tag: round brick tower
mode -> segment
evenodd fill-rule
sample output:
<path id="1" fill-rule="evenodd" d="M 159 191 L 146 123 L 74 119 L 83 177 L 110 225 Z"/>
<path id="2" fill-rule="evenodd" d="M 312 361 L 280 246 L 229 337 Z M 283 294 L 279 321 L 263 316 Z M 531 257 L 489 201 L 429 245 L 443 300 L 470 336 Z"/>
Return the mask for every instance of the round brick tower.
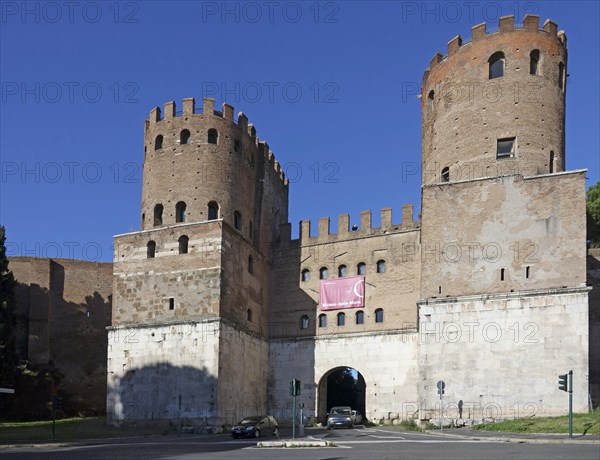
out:
<path id="1" fill-rule="evenodd" d="M 515 173 L 527 176 L 565 171 L 565 99 L 567 54 L 565 33 L 557 31 L 557 25 L 549 20 L 539 29 L 539 16 L 526 15 L 522 25 L 515 25 L 513 15 L 500 18 L 498 29 L 486 31 L 486 23 L 473 27 L 471 40 L 464 43 L 459 35 L 448 42 L 448 55 L 436 54 L 424 74 L 421 93 L 422 117 L 422 168 L 424 185 L 440 182 L 468 180 Z"/>
<path id="2" fill-rule="evenodd" d="M 281 214 L 277 219 L 287 220 L 287 181 L 267 144 L 258 140 L 255 129 L 241 111 L 235 123 L 232 106 L 223 103 L 222 111 L 215 111 L 213 99 L 205 98 L 202 113 L 196 113 L 194 98 L 183 99 L 183 111 L 177 113 L 174 101 L 164 104 L 164 118 L 159 107 L 150 111 L 150 118 L 145 121 L 141 230 L 164 227 L 184 223 L 193 223 L 221 219 L 241 232 L 243 236 L 256 244 L 261 240 L 261 225 L 272 226 L 260 220 L 271 219 L 268 214 L 271 210 L 262 210 L 265 195 L 272 195 L 270 199 Z"/>

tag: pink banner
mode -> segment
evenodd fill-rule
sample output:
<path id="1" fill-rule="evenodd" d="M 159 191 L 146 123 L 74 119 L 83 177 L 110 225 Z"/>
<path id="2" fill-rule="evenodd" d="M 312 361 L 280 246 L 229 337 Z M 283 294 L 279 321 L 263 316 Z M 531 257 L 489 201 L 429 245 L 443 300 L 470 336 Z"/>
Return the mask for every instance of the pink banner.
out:
<path id="1" fill-rule="evenodd" d="M 365 277 L 361 275 L 362 276 L 344 277 L 333 279 L 321 280 L 320 285 L 320 310 L 331 310 L 349 308 L 359 308 L 364 307 Z"/>

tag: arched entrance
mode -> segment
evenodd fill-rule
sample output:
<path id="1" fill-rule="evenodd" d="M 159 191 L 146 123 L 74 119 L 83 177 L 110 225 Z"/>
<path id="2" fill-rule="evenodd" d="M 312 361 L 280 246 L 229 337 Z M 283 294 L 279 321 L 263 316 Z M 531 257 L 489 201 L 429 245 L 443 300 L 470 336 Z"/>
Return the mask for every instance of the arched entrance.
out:
<path id="1" fill-rule="evenodd" d="M 319 382 L 318 389 L 318 404 L 317 411 L 318 421 L 326 423 L 326 415 L 331 407 L 338 406 L 351 406 L 353 410 L 358 410 L 363 416 L 363 420 L 365 420 L 365 395 L 366 385 L 364 377 L 354 368 L 344 366 L 340 366 L 332 369 L 323 375 Z"/>

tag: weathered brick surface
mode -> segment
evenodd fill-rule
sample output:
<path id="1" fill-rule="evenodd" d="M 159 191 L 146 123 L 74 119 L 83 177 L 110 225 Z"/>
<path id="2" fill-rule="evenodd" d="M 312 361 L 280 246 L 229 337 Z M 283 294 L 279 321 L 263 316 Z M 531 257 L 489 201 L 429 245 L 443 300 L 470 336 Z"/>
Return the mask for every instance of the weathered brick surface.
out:
<path id="1" fill-rule="evenodd" d="M 27 360 L 29 369 L 41 369 L 49 366 L 57 369 L 63 375 L 56 390 L 65 398 L 64 409 L 68 414 L 87 413 L 101 414 L 105 412 L 106 380 L 106 348 L 107 334 L 105 328 L 109 325 L 112 306 L 112 264 L 62 259 L 39 259 L 28 257 L 10 257 L 10 267 L 17 281 L 16 297 L 17 301 L 19 348 L 20 358 Z"/>
<path id="2" fill-rule="evenodd" d="M 554 23 L 547 22 L 543 30 L 538 29 L 539 18 L 529 15 L 524 21 L 528 27 L 514 28 L 513 17 L 504 17 L 504 25 L 498 32 L 482 35 L 480 26 L 474 27 L 472 40 L 456 49 L 457 40 L 451 41 L 448 56 L 439 62 L 435 58 L 424 74 L 421 94 L 422 112 L 422 159 L 423 185 L 442 181 L 441 170 L 449 167 L 450 180 L 462 180 L 506 174 L 536 175 L 550 172 L 550 156 L 554 154 L 553 172 L 565 170 L 564 132 L 565 110 L 565 92 L 559 86 L 559 63 L 564 64 L 563 76 L 566 83 L 567 64 L 566 35 L 557 33 Z M 496 161 L 496 139 L 517 137 L 517 149 L 515 157 Z M 505 54 L 505 72 L 503 77 L 489 80 L 488 60 L 497 51 Z M 530 52 L 540 50 L 540 57 L 537 76 L 530 74 Z"/>

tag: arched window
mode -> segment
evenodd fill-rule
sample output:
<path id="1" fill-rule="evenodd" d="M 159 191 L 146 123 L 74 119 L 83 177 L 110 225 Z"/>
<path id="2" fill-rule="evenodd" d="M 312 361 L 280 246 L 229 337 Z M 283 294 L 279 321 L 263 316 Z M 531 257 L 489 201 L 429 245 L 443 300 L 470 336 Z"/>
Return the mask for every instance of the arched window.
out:
<path id="1" fill-rule="evenodd" d="M 218 204 L 215 202 L 210 202 L 208 205 L 208 220 L 214 220 L 218 219 L 219 209 Z"/>
<path id="2" fill-rule="evenodd" d="M 325 267 L 321 267 L 319 271 L 319 275 L 320 279 L 328 279 L 328 269 Z"/>
<path id="3" fill-rule="evenodd" d="M 303 315 L 300 319 L 300 328 L 303 329 L 308 329 L 309 325 L 309 318 L 307 315 Z"/>
<path id="4" fill-rule="evenodd" d="M 247 309 L 247 320 L 248 322 L 252 322 L 252 311 L 251 309 Z"/>
<path id="5" fill-rule="evenodd" d="M 234 228 L 237 230 L 241 231 L 242 225 L 242 219 L 241 214 L 239 211 L 235 211 L 234 214 Z"/>
<path id="6" fill-rule="evenodd" d="M 564 90 L 564 65 L 561 61 L 561 63 L 559 63 L 559 71 L 558 84 L 560 89 L 563 90 Z"/>
<path id="7" fill-rule="evenodd" d="M 449 167 L 446 167 L 442 169 L 441 176 L 442 182 L 449 182 Z"/>
<path id="8" fill-rule="evenodd" d="M 379 260 L 376 265 L 376 272 L 379 273 L 385 273 L 386 268 L 385 261 L 383 260 Z"/>
<path id="9" fill-rule="evenodd" d="M 184 235 L 183 235 L 178 239 L 179 247 L 179 254 L 187 254 L 188 252 L 188 244 L 189 240 L 188 236 Z"/>
<path id="10" fill-rule="evenodd" d="M 190 136 L 190 131 L 186 129 L 185 129 L 181 131 L 180 136 L 180 144 L 189 144 L 191 135 Z"/>
<path id="11" fill-rule="evenodd" d="M 186 203 L 182 201 L 181 201 L 176 204 L 176 221 L 177 223 L 181 223 L 186 222 Z"/>
<path id="12" fill-rule="evenodd" d="M 154 208 L 154 224 L 152 225 L 157 226 L 162 225 L 163 221 L 163 208 L 162 204 L 156 204 Z"/>
<path id="13" fill-rule="evenodd" d="M 383 309 L 380 308 L 375 310 L 375 322 L 378 323 L 382 323 L 384 320 L 384 313 Z"/>
<path id="14" fill-rule="evenodd" d="M 253 258 L 250 254 L 250 256 L 248 256 L 248 272 L 252 274 L 253 272 Z"/>
<path id="15" fill-rule="evenodd" d="M 310 271 L 307 269 L 303 269 L 301 273 L 301 279 L 304 283 L 305 282 L 310 280 Z"/>
<path id="16" fill-rule="evenodd" d="M 152 240 L 147 243 L 147 258 L 153 258 L 155 257 L 156 249 L 156 243 Z"/>
<path id="17" fill-rule="evenodd" d="M 340 265 L 338 268 L 338 276 L 341 277 L 345 277 L 347 274 L 347 267 L 344 265 Z"/>
<path id="18" fill-rule="evenodd" d="M 318 318 L 318 323 L 320 328 L 323 328 L 327 326 L 327 317 L 325 314 L 321 314 Z"/>
<path id="19" fill-rule="evenodd" d="M 362 311 L 357 311 L 355 315 L 355 318 L 356 324 L 364 324 L 364 312 Z"/>
<path id="20" fill-rule="evenodd" d="M 162 135 L 158 135 L 155 139 L 154 150 L 158 150 L 162 149 L 163 145 L 163 137 Z"/>
<path id="21" fill-rule="evenodd" d="M 504 76 L 505 66 L 505 58 L 504 53 L 500 52 L 496 52 L 488 59 L 489 65 L 489 80 L 499 78 Z"/>
<path id="22" fill-rule="evenodd" d="M 536 49 L 530 52 L 530 74 L 533 75 L 539 75 L 538 70 L 539 72 L 538 65 L 539 67 L 540 54 L 539 50 Z"/>
<path id="23" fill-rule="evenodd" d="M 337 326 L 345 326 L 345 313 L 341 312 L 337 314 Z"/>
<path id="24" fill-rule="evenodd" d="M 212 128 L 208 130 L 208 143 L 213 144 L 217 144 L 218 142 L 218 133 L 216 129 Z"/>
<path id="25" fill-rule="evenodd" d="M 429 106 L 433 106 L 433 105 L 435 94 L 434 90 L 431 90 L 428 95 L 427 100 Z"/>
<path id="26" fill-rule="evenodd" d="M 366 264 L 361 262 L 357 266 L 357 274 L 360 275 L 366 275 Z"/>

